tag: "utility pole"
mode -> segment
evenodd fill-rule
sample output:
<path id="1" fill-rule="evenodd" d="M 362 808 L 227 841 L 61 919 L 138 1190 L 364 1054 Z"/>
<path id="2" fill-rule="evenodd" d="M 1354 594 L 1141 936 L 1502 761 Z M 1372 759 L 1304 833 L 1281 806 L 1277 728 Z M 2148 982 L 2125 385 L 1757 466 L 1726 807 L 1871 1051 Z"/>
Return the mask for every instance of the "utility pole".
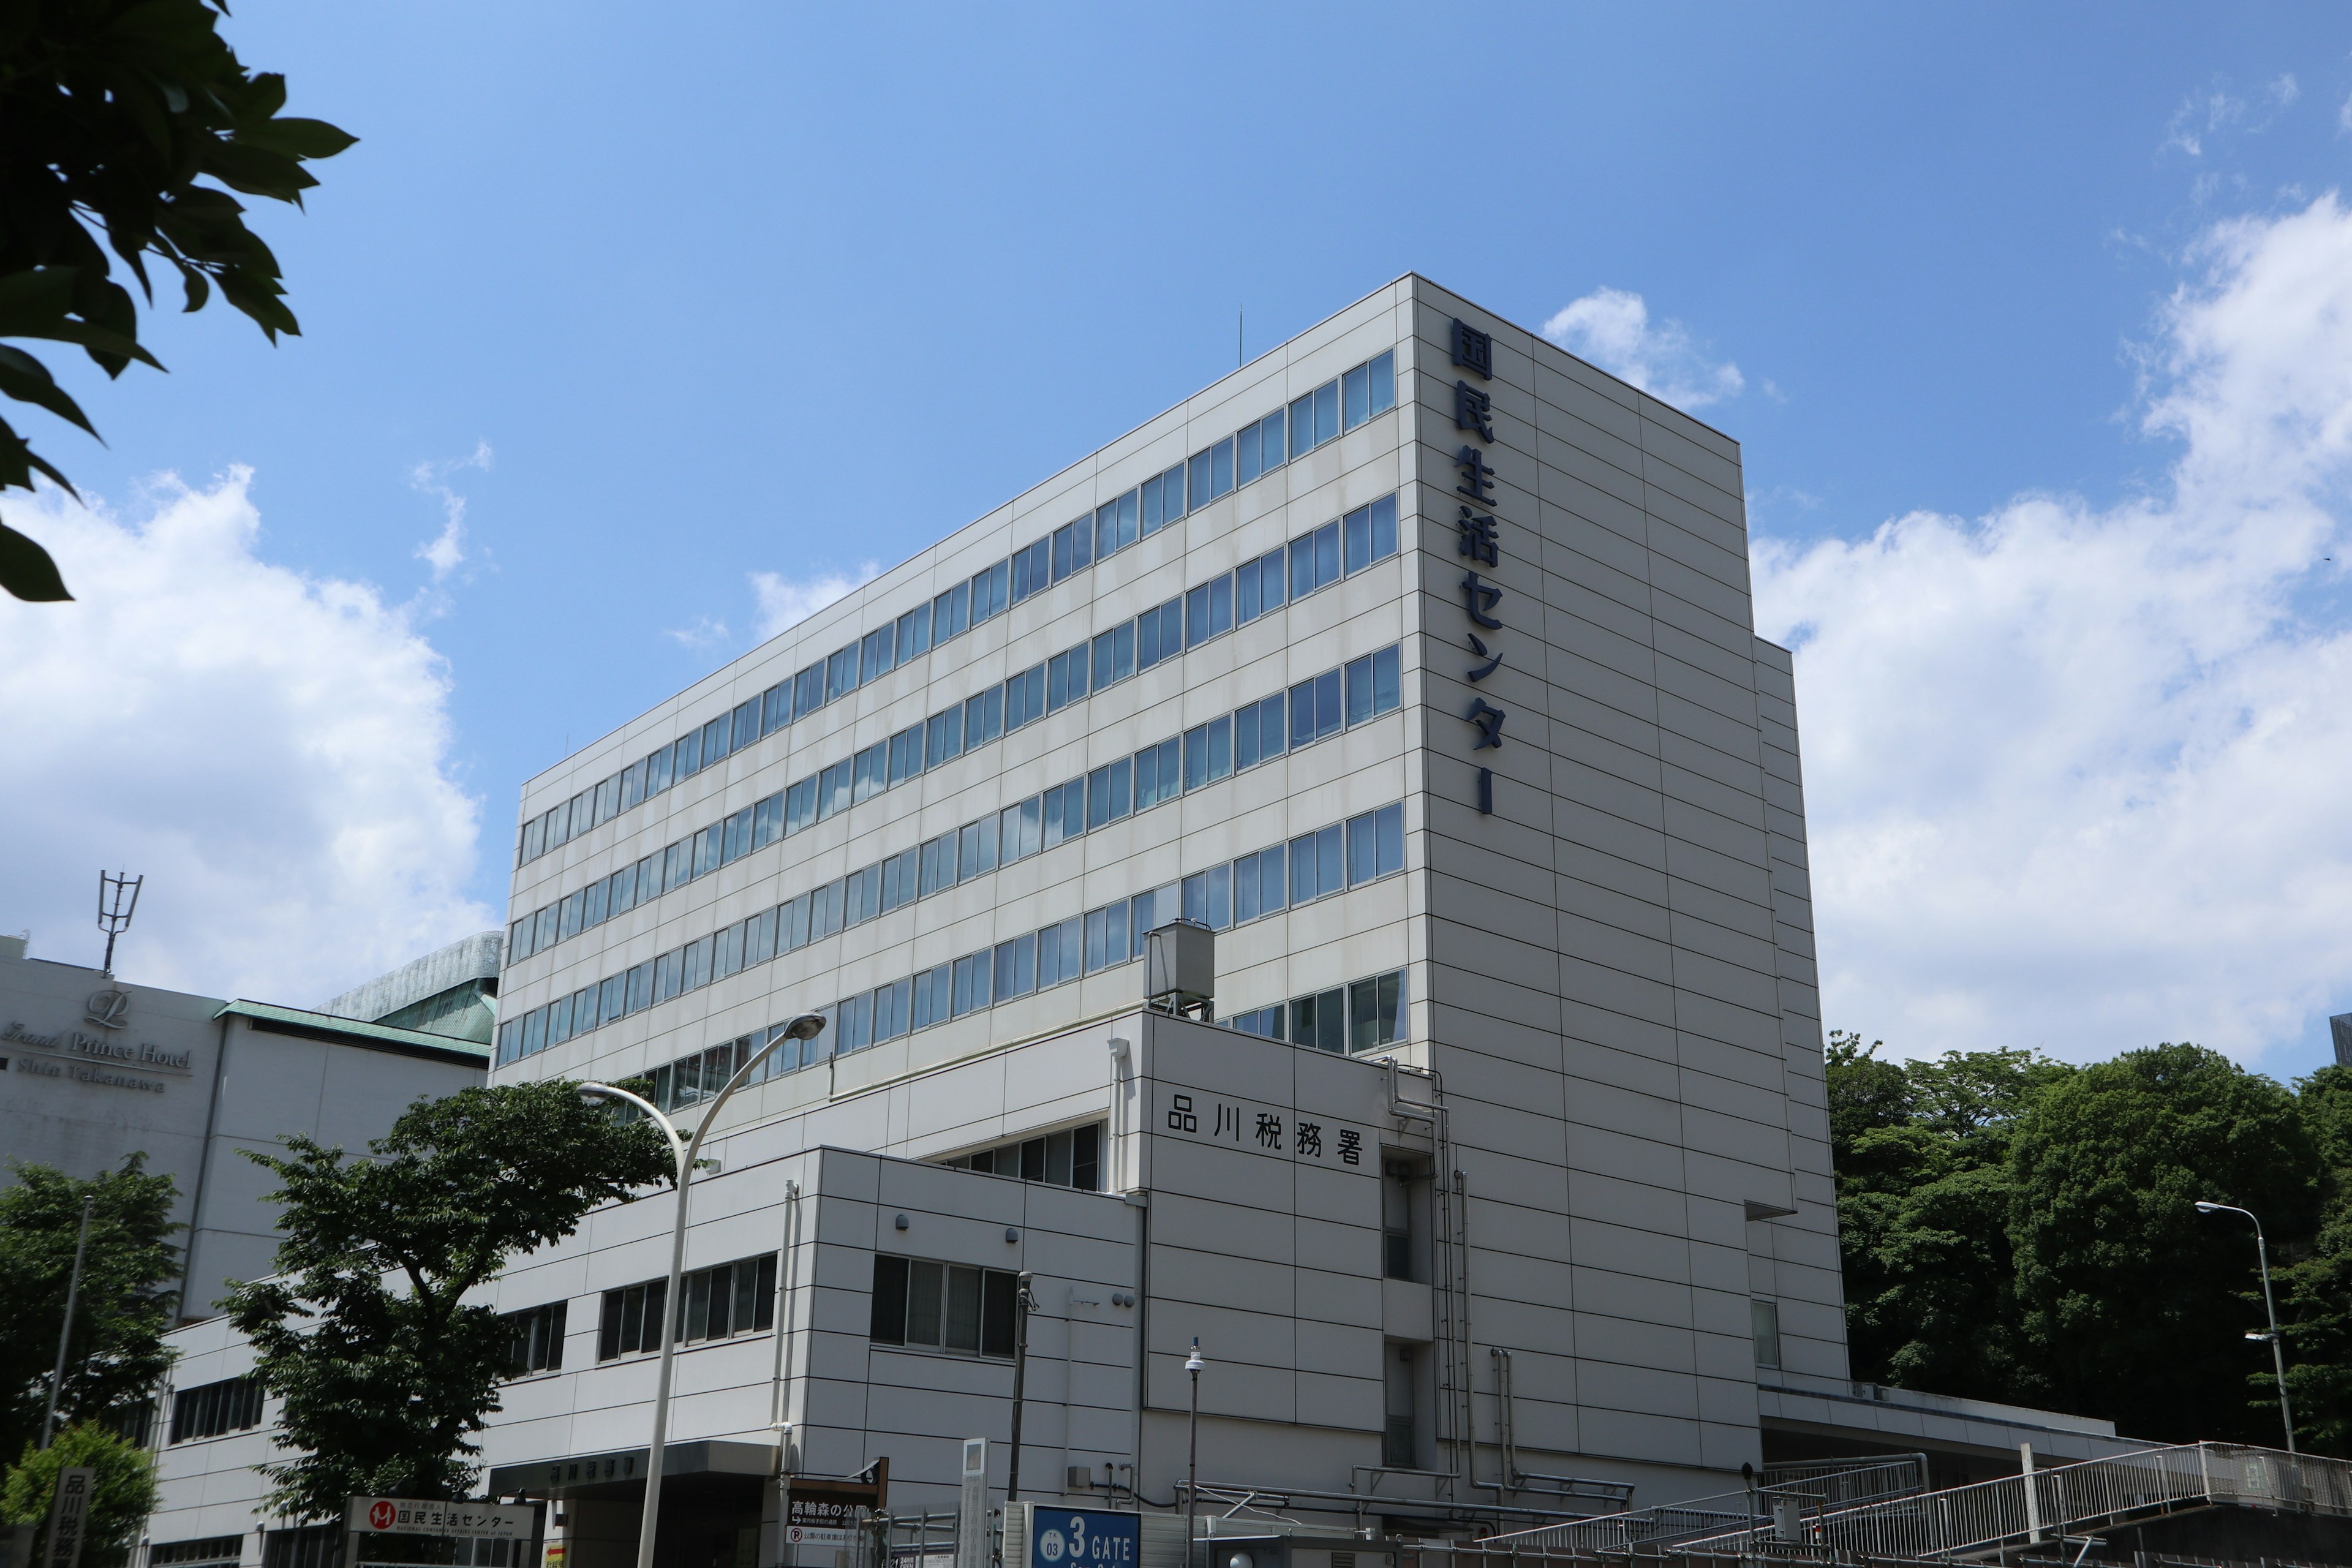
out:
<path id="1" fill-rule="evenodd" d="M 67 1364 L 71 1328 L 78 1303 L 79 1283 L 81 1275 L 96 1194 L 92 1192 L 84 1196 L 76 1247 L 54 1373 L 49 1387 L 39 1447 L 45 1451 L 52 1440 L 62 1383 Z"/>

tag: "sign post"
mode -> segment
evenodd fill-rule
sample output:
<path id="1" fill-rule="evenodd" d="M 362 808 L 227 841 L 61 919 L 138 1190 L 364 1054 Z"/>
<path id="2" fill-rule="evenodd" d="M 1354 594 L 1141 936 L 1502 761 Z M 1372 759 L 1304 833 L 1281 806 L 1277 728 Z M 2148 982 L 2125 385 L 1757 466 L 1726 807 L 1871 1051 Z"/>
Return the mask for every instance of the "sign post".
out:
<path id="1" fill-rule="evenodd" d="M 992 1553 L 988 1532 L 988 1439 L 976 1437 L 964 1440 L 955 1553 L 955 1568 L 989 1568 Z"/>
<path id="2" fill-rule="evenodd" d="M 345 1523 L 347 1548 L 342 1568 L 361 1568 L 364 1542 L 374 1536 L 401 1535 L 528 1542 L 538 1537 L 539 1511 L 536 1504 L 504 1505 L 492 1500 L 453 1501 L 357 1496 L 348 1499 Z"/>
<path id="3" fill-rule="evenodd" d="M 79 1568 L 85 1536 L 95 1471 L 91 1468 L 75 1467 L 60 1468 L 49 1523 L 45 1561 L 47 1568 Z"/>
<path id="4" fill-rule="evenodd" d="M 797 1476 L 788 1477 L 782 1532 L 783 1545 L 842 1548 L 851 1547 L 863 1517 L 887 1506 L 888 1476 L 887 1459 L 877 1460 L 866 1478 L 839 1479 Z"/>

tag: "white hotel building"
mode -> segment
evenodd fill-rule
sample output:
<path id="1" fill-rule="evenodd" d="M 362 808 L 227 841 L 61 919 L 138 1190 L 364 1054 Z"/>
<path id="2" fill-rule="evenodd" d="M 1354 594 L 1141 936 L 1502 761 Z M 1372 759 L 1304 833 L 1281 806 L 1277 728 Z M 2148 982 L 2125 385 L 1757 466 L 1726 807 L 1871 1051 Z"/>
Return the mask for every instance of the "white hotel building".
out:
<path id="1" fill-rule="evenodd" d="M 728 1104 L 694 1194 L 663 1554 L 679 1568 L 761 1568 L 779 1561 L 775 1475 L 849 1475 L 887 1457 L 894 1508 L 952 1508 L 962 1437 L 990 1436 L 1004 1484 L 1015 1275 L 1034 1275 L 1021 1460 L 1024 1498 L 1175 1500 L 1185 1465 L 1186 1349 L 1201 1342 L 1202 1481 L 1286 1491 L 1292 1510 L 1424 1532 L 1724 1492 L 1766 1458 L 1931 1448 L 1948 1470 L 1991 1467 L 2024 1436 L 2055 1458 L 2114 1447 L 2103 1425 L 1851 1384 L 1844 1345 L 1790 657 L 1754 636 L 1738 447 L 1729 438 L 1410 274 L 1202 391 L 530 781 L 523 792 L 494 1079 L 650 1077 L 664 1105 L 688 1108 L 794 1013 L 824 1011 L 832 1026 Z M 670 1205 L 607 1209 L 496 1286 L 525 1364 L 483 1441 L 490 1490 L 554 1498 L 572 1568 L 623 1568 L 635 1536 Z M 252 1517 L 268 1414 L 166 1447 L 154 1562 L 294 1563 L 323 1542 Z M 1213 1024 L 1145 1007 L 1143 932 L 1182 918 L 1214 929 Z M 183 1389 L 228 1383 L 250 1363 L 220 1324 L 184 1331 Z"/>

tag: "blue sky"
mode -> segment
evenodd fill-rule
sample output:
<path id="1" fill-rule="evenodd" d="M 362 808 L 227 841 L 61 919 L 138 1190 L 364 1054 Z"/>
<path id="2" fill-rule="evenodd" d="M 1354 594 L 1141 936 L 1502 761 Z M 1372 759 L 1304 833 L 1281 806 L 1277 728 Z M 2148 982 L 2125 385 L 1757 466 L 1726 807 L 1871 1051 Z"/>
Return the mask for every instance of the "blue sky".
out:
<path id="1" fill-rule="evenodd" d="M 293 105 L 359 134 L 302 213 L 262 213 L 306 333 L 274 349 L 230 313 L 159 317 L 151 340 L 172 374 L 74 379 L 109 446 L 52 427 L 45 449 L 125 523 L 166 504 L 161 472 L 208 492 L 236 465 L 261 530 L 239 570 L 376 588 L 378 624 L 441 657 L 438 707 L 383 674 L 436 778 L 385 787 L 393 816 L 479 800 L 476 828 L 446 821 L 408 842 L 468 863 L 445 881 L 343 861 L 349 904 L 284 903 L 282 925 L 170 954 L 178 984 L 334 988 L 506 893 L 505 844 L 520 781 L 756 640 L 755 572 L 797 584 L 905 556 L 1230 368 L 1239 309 L 1255 353 L 1404 270 L 1418 269 L 1531 327 L 1604 289 L 1641 297 L 1648 343 L 1719 392 L 1699 414 L 1744 442 L 1754 532 L 1791 550 L 1855 540 L 1918 510 L 1981 521 L 2038 491 L 2110 510 L 2173 484 L 2179 443 L 2145 427 L 2172 300 L 2210 279 L 2198 248 L 2221 223 L 2278 221 L 2342 184 L 2352 161 L 2352 11 L 2317 5 L 1477 7 L 843 7 L 242 3 L 224 29 L 248 63 L 289 74 Z M 2275 1072 L 2316 1065 L 2325 1006 L 2352 1006 L 2348 964 L 2231 1046 Z M 371 908 L 368 875 L 401 882 L 404 915 L 310 969 L 254 955 L 341 910 Z M 73 838 L 70 895 L 0 895 L 0 926 L 63 930 L 96 844 L 146 845 L 100 822 Z M 2159 1023 L 2091 1005 L 2057 1049 L 2104 1054 Z M 2338 580 L 2321 572 L 2284 586 L 2300 637 L 2341 625 Z M 1937 1047 L 2026 1026 L 1998 1009 L 1908 1022 Z M 1847 992 L 1887 1017 L 1900 965 Z M 349 822 L 282 851 L 293 868 Z M 246 852 L 278 860 L 258 819 Z M 457 506 L 464 531 L 425 559 Z"/>

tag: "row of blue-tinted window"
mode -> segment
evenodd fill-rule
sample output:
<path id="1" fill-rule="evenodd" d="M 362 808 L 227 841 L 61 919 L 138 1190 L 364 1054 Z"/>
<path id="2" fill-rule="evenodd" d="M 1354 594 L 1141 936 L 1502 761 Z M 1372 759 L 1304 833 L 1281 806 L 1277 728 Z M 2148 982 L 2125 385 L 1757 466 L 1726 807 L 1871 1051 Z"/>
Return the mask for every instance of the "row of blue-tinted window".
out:
<path id="1" fill-rule="evenodd" d="M 1229 1017 L 1224 1026 L 1240 1032 L 1331 1052 L 1361 1053 L 1407 1039 L 1405 972 L 1399 970 Z"/>
<path id="2" fill-rule="evenodd" d="M 786 905 L 786 922 L 772 940 L 771 950 L 787 952 L 1087 832 L 1391 711 L 1400 705 L 1399 648 L 1392 645 L 1307 680 L 868 866 Z M 626 910 L 688 879 L 773 841 L 777 795 L 772 795 L 688 840 L 668 847 L 513 923 L 509 937 L 510 960 L 532 953 Z"/>
<path id="3" fill-rule="evenodd" d="M 641 861 L 512 922 L 506 959 L 516 962 L 733 860 L 950 761 L 1394 553 L 1396 549 L 1396 497 L 1376 500 L 1020 673 L 744 808 Z"/>
<path id="4" fill-rule="evenodd" d="M 1394 406 L 1393 352 L 1367 362 L 1051 533 L 809 667 L 522 825 L 517 863 L 525 863 L 667 788 L 1072 574 Z"/>
<path id="5" fill-rule="evenodd" d="M 1003 942 L 836 1005 L 827 1047 L 845 1053 L 1140 957 L 1146 931 L 1200 910 L 1200 923 L 1223 926 L 1275 914 L 1403 869 L 1403 813 L 1401 804 L 1385 806 Z M 807 944 L 884 911 L 885 861 L 531 1009 L 499 1026 L 497 1060 L 502 1066 Z M 982 824 L 1001 855 L 1003 816 L 1041 804 L 1034 798 Z M 783 1047 L 771 1059 L 770 1073 L 792 1070 Z M 914 897 L 902 864 L 895 885 L 905 901 Z"/>

